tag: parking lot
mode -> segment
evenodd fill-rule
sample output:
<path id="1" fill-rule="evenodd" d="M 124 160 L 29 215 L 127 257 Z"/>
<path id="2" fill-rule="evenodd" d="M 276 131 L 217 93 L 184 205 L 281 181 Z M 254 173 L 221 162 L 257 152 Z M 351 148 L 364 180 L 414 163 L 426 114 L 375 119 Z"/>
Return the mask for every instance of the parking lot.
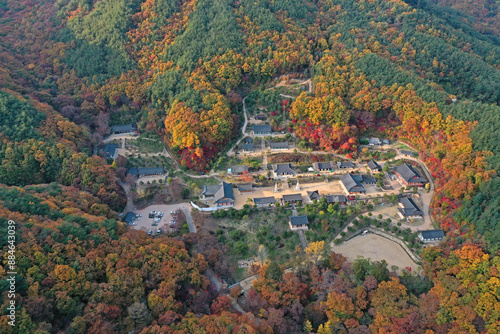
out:
<path id="1" fill-rule="evenodd" d="M 194 224 L 193 226 L 190 210 L 191 212 L 191 206 L 187 203 L 182 203 L 178 204 L 168 205 L 164 204 L 152 205 L 140 210 L 136 210 L 135 214 L 143 216 L 134 222 L 138 225 L 132 226 L 136 229 L 144 231 L 147 233 L 151 230 L 151 232 L 156 234 L 158 229 L 161 228 L 163 232 L 167 232 L 170 226 L 170 223 L 174 215 L 170 213 L 174 211 L 182 210 L 186 218 L 187 224 L 188 222 L 190 232 L 195 232 Z M 150 218 L 149 215 L 152 211 L 159 212 L 163 212 L 163 216 L 157 222 L 153 221 L 159 217 L 156 215 Z M 158 224 L 157 226 L 153 226 L 153 224 Z"/>

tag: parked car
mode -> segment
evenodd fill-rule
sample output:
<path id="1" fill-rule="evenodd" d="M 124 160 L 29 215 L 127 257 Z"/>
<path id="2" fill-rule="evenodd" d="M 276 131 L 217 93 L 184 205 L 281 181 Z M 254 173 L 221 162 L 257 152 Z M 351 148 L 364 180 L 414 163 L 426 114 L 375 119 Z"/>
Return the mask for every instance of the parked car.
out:
<path id="1" fill-rule="evenodd" d="M 157 235 L 161 234 L 161 229 L 158 229 L 156 232 Z"/>
<path id="2" fill-rule="evenodd" d="M 152 223 L 152 226 L 158 226 L 158 223 Z"/>
<path id="3" fill-rule="evenodd" d="M 152 230 L 150 229 L 148 233 L 148 235 L 151 235 L 152 234 Z"/>

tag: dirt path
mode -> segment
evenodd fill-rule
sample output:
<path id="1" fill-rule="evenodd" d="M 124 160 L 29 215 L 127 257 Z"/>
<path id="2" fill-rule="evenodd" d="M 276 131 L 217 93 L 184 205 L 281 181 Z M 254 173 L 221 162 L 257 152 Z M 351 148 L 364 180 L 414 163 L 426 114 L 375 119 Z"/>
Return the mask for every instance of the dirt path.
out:
<path id="1" fill-rule="evenodd" d="M 248 119 L 246 105 L 245 101 L 247 97 L 246 97 L 242 100 L 244 119 L 245 121 L 243 126 L 242 129 L 242 138 L 241 138 L 226 152 L 227 156 L 230 156 L 234 154 L 234 152 L 233 152 L 236 146 L 238 146 L 240 143 L 248 134 L 246 131 L 246 130 L 248 123 Z"/>

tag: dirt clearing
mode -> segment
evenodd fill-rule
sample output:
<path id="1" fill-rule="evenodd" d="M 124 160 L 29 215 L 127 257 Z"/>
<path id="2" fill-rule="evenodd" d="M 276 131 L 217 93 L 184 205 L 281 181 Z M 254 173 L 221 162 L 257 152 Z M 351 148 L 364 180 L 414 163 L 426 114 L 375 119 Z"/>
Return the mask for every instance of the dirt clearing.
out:
<path id="1" fill-rule="evenodd" d="M 398 266 L 400 270 L 410 266 L 413 272 L 417 271 L 418 266 L 399 245 L 383 237 L 373 234 L 368 234 L 365 236 L 359 236 L 339 245 L 332 245 L 332 251 L 336 253 L 342 253 L 349 261 L 353 261 L 359 257 L 369 258 L 373 261 L 377 261 L 386 260 L 389 266 L 389 270 L 392 265 Z"/>

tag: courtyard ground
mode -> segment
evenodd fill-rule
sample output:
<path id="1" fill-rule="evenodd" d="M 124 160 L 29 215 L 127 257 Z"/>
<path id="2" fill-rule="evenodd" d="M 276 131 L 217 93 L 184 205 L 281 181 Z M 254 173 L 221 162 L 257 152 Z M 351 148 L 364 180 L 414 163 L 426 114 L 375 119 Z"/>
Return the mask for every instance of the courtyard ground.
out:
<path id="1" fill-rule="evenodd" d="M 323 182 L 300 184 L 301 191 L 297 191 L 294 183 L 289 189 L 282 189 L 278 192 L 274 192 L 274 187 L 264 187 L 256 188 L 250 193 L 239 194 L 236 188 L 234 190 L 235 202 L 234 209 L 239 209 L 243 208 L 244 204 L 247 204 L 247 200 L 260 197 L 265 197 L 274 196 L 277 200 L 281 198 L 286 194 L 293 194 L 300 193 L 303 198 L 303 203 L 309 203 L 307 196 L 307 191 L 313 191 L 318 190 L 320 195 L 337 194 L 345 194 L 340 185 L 338 180 L 327 183 Z M 253 201 L 248 203 L 253 205 Z"/>
<path id="2" fill-rule="evenodd" d="M 350 263 L 360 257 L 368 258 L 374 261 L 378 261 L 385 260 L 388 264 L 389 268 L 394 265 L 398 267 L 401 270 L 407 267 L 411 267 L 412 272 L 418 271 L 419 267 L 398 244 L 383 237 L 373 234 L 368 234 L 364 236 L 360 235 L 346 242 L 339 245 L 332 245 L 332 251 L 344 255 Z"/>

